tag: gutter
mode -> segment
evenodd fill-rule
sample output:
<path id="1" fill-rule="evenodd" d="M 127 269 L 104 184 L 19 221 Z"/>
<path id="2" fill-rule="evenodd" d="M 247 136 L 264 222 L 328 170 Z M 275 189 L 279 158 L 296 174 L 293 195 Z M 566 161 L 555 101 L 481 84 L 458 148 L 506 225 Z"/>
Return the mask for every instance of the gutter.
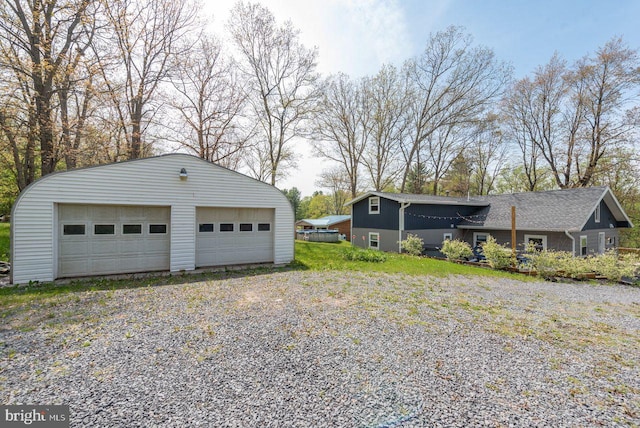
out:
<path id="1" fill-rule="evenodd" d="M 572 242 L 572 246 L 573 256 L 574 258 L 576 256 L 575 245 L 575 238 L 570 234 L 568 230 L 565 230 L 564 232 L 567 237 L 569 237 Z"/>
<path id="2" fill-rule="evenodd" d="M 405 209 L 409 207 L 411 204 L 411 202 L 402 202 L 400 203 L 399 214 L 399 230 L 398 249 L 398 253 L 401 253 L 402 251 L 401 243 L 402 239 L 402 235 L 405 227 Z"/>

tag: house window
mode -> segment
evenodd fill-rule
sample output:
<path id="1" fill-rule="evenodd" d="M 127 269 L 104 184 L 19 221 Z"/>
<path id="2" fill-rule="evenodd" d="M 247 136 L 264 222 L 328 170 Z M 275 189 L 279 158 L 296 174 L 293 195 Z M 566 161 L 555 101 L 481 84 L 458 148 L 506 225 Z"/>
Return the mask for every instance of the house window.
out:
<path id="1" fill-rule="evenodd" d="M 140 224 L 124 224 L 123 227 L 122 232 L 124 235 L 131 234 L 142 234 L 142 225 Z"/>
<path id="2" fill-rule="evenodd" d="M 490 235 L 487 233 L 479 233 L 475 232 L 473 236 L 474 247 L 480 247 L 486 243 Z"/>
<path id="3" fill-rule="evenodd" d="M 258 226 L 258 231 L 270 231 L 270 224 L 268 223 L 259 223 Z"/>
<path id="4" fill-rule="evenodd" d="M 379 250 L 379 233 L 370 232 L 369 235 L 369 248 L 372 249 Z"/>
<path id="5" fill-rule="evenodd" d="M 63 234 L 66 235 L 85 235 L 85 225 L 83 224 L 68 224 L 63 226 Z"/>
<path id="6" fill-rule="evenodd" d="M 253 229 L 253 224 L 249 223 L 240 223 L 239 226 L 239 231 L 244 232 L 251 232 Z"/>
<path id="7" fill-rule="evenodd" d="M 150 224 L 149 227 L 149 234 L 166 234 L 167 232 L 167 225 L 165 224 Z"/>
<path id="8" fill-rule="evenodd" d="M 234 224 L 232 223 L 221 223 L 220 226 L 220 232 L 233 232 L 234 230 Z"/>
<path id="9" fill-rule="evenodd" d="M 95 225 L 94 226 L 94 235 L 114 235 L 115 233 L 115 225 L 111 224 L 97 224 Z"/>
<path id="10" fill-rule="evenodd" d="M 214 224 L 212 223 L 202 223 L 204 224 L 199 224 L 199 232 L 214 232 Z"/>
<path id="11" fill-rule="evenodd" d="M 536 251 L 542 251 L 547 249 L 547 235 L 529 235 L 525 234 L 524 238 L 525 246 L 533 245 Z"/>
<path id="12" fill-rule="evenodd" d="M 582 235 L 581 237 L 580 235 L 580 255 L 582 256 L 586 256 L 587 254 L 588 242 L 587 237 L 586 235 Z"/>
<path id="13" fill-rule="evenodd" d="M 380 198 L 378 197 L 370 197 L 369 200 L 369 214 L 379 214 L 380 212 Z"/>
<path id="14" fill-rule="evenodd" d="M 600 223 L 601 217 L 601 207 L 602 206 L 598 205 L 595 210 L 594 217 L 596 223 Z"/>
<path id="15" fill-rule="evenodd" d="M 452 233 L 444 233 L 443 236 L 443 242 L 448 240 L 452 240 Z"/>

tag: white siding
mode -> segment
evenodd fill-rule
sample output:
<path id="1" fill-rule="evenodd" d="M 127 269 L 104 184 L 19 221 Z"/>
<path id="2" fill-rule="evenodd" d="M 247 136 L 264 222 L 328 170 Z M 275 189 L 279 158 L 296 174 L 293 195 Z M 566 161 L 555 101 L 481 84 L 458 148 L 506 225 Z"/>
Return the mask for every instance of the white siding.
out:
<path id="1" fill-rule="evenodd" d="M 294 215 L 288 200 L 279 190 L 271 186 L 189 155 L 174 154 L 48 175 L 24 190 L 14 205 L 12 217 L 12 281 L 17 284 L 32 281 L 50 281 L 56 278 L 55 235 L 55 214 L 54 203 L 171 206 L 171 271 L 192 270 L 195 265 L 195 208 L 199 206 L 206 207 L 243 207 L 275 209 L 275 224 L 274 263 L 289 263 L 294 257 Z M 181 168 L 186 168 L 188 175 L 188 180 L 180 180 L 179 175 Z"/>

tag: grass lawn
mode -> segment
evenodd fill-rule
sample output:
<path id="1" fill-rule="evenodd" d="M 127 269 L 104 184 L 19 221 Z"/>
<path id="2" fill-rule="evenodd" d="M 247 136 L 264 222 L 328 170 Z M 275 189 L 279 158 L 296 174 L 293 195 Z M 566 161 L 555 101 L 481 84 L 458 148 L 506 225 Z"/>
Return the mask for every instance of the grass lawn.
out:
<path id="1" fill-rule="evenodd" d="M 10 223 L 0 223 L 0 261 L 9 261 L 10 243 Z"/>
<path id="2" fill-rule="evenodd" d="M 347 242 L 335 243 L 315 243 L 303 241 L 296 241 L 295 248 L 295 258 L 294 267 L 316 270 L 336 270 L 369 271 L 392 273 L 401 273 L 415 275 L 422 275 L 445 276 L 453 274 L 516 278 L 525 281 L 532 278 L 522 275 L 518 275 L 502 271 L 495 271 L 491 269 L 465 265 L 435 259 L 414 257 L 405 254 L 387 253 L 387 260 L 380 263 L 357 261 L 350 261 L 343 258 L 343 251 L 351 245 Z"/>
<path id="3" fill-rule="evenodd" d="M 349 242 L 333 243 L 313 243 L 302 241 L 295 241 L 295 260 L 288 267 L 282 268 L 263 267 L 238 273 L 236 271 L 211 273 L 162 276 L 153 276 L 137 279 L 121 279 L 99 278 L 88 280 L 73 281 L 67 284 L 53 286 L 46 284 L 37 284 L 18 288 L 10 287 L 0 289 L 0 317 L 2 313 L 2 308 L 15 304 L 19 304 L 79 291 L 113 290 L 128 288 L 136 288 L 157 285 L 193 282 L 203 279 L 213 279 L 238 274 L 244 275 L 262 274 L 285 269 L 325 271 L 351 271 L 397 273 L 413 275 L 429 275 L 441 277 L 449 275 L 462 275 L 515 278 L 525 281 L 534 279 L 526 276 L 485 268 L 463 265 L 441 260 L 414 257 L 404 254 L 386 253 L 388 259 L 381 263 L 358 261 L 348 261 L 343 258 L 343 252 L 351 246 Z M 5 250 L 8 258 L 9 246 L 9 224 L 0 224 L 0 256 Z"/>

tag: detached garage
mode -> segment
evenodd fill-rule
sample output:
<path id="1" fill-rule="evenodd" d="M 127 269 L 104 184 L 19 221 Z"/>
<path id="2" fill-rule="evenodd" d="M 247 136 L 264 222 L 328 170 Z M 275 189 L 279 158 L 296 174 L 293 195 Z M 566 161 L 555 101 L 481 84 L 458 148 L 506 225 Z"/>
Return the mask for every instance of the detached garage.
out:
<path id="1" fill-rule="evenodd" d="M 195 268 L 254 263 L 285 264 L 293 259 L 293 233 L 294 215 L 288 199 L 274 187 L 190 155 L 172 154 L 51 174 L 35 182 L 21 193 L 13 208 L 11 233 L 12 283 L 19 284 L 34 281 L 50 281 L 59 278 L 156 271 L 189 271 Z"/>

